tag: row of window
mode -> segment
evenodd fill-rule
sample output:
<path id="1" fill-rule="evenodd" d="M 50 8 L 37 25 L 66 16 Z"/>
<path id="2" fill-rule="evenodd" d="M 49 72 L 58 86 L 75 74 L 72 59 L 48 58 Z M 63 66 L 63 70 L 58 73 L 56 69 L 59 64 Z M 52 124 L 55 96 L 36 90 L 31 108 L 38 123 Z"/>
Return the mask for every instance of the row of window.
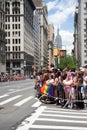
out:
<path id="1" fill-rule="evenodd" d="M 11 58 L 9 53 L 8 55 L 7 53 L 6 58 L 8 59 L 12 58 L 13 59 L 20 59 L 21 58 L 21 54 L 19 53 L 13 53 Z"/>
<path id="2" fill-rule="evenodd" d="M 17 51 L 17 52 L 21 50 L 21 47 L 19 46 L 13 46 L 12 49 L 13 52 Z M 10 51 L 10 46 L 7 46 L 6 49 L 7 52 Z"/>
<path id="3" fill-rule="evenodd" d="M 20 9 L 14 9 L 16 10 L 12 10 L 12 14 L 20 14 Z M 11 14 L 10 11 L 10 9 L 8 9 L 7 11 L 6 9 L 6 14 Z"/>
<path id="4" fill-rule="evenodd" d="M 20 16 L 13 16 L 12 18 L 12 22 L 20 22 Z M 6 22 L 10 22 L 10 17 L 7 16 L 5 19 Z"/>
<path id="5" fill-rule="evenodd" d="M 13 2 L 12 5 L 12 7 L 20 7 L 20 2 Z M 5 5 L 5 7 L 10 7 L 10 3 L 8 2 L 6 2 Z"/>
<path id="6" fill-rule="evenodd" d="M 20 24 L 12 24 L 12 29 L 20 29 Z M 5 29 L 11 29 L 11 25 L 10 24 L 6 24 L 5 27 Z"/>
<path id="7" fill-rule="evenodd" d="M 19 37 L 20 35 L 20 31 L 13 31 L 12 34 L 13 37 Z M 9 37 L 10 37 L 10 32 L 6 32 L 6 36 Z"/>
<path id="8" fill-rule="evenodd" d="M 20 31 L 13 31 L 12 34 L 13 37 L 20 36 Z"/>
<path id="9" fill-rule="evenodd" d="M 21 42 L 21 40 L 19 39 L 12 39 L 12 44 L 20 44 Z M 10 39 L 6 39 L 7 42 L 5 43 L 10 44 Z"/>

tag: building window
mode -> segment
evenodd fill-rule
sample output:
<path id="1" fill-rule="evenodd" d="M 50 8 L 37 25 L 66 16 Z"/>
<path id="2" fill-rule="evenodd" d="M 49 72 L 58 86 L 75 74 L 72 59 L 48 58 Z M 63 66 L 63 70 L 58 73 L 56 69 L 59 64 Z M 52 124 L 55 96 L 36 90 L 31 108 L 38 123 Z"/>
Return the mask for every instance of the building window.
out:
<path id="1" fill-rule="evenodd" d="M 8 32 L 8 37 L 10 37 L 10 32 Z"/>
<path id="2" fill-rule="evenodd" d="M 15 44 L 17 44 L 17 39 L 15 39 Z"/>
<path id="3" fill-rule="evenodd" d="M 6 51 L 10 51 L 10 46 L 8 46 L 8 50 Z"/>
<path id="4" fill-rule="evenodd" d="M 8 24 L 8 29 L 10 29 L 10 24 Z"/>
<path id="5" fill-rule="evenodd" d="M 14 45 L 13 47 L 13 52 L 14 50 Z"/>
<path id="6" fill-rule="evenodd" d="M 19 47 L 19 52 L 20 50 L 20 45 Z"/>
<path id="7" fill-rule="evenodd" d="M 14 38 L 12 41 L 14 45 Z"/>
<path id="8" fill-rule="evenodd" d="M 5 26 L 5 29 L 7 29 L 7 23 Z"/>
<path id="9" fill-rule="evenodd" d="M 19 43 L 20 45 L 21 41 L 19 38 Z"/>
<path id="10" fill-rule="evenodd" d="M 14 29 L 14 23 L 12 26 L 12 29 Z"/>
<path id="11" fill-rule="evenodd" d="M 17 50 L 17 45 L 15 48 L 16 52 Z"/>
<path id="12" fill-rule="evenodd" d="M 7 39 L 7 43 L 10 44 L 10 39 Z"/>
<path id="13" fill-rule="evenodd" d="M 17 24 L 15 24 L 15 29 L 17 29 Z"/>
<path id="14" fill-rule="evenodd" d="M 18 24 L 18 29 L 20 29 L 20 24 Z"/>
<path id="15" fill-rule="evenodd" d="M 14 32 L 12 32 L 12 36 L 14 36 Z"/>

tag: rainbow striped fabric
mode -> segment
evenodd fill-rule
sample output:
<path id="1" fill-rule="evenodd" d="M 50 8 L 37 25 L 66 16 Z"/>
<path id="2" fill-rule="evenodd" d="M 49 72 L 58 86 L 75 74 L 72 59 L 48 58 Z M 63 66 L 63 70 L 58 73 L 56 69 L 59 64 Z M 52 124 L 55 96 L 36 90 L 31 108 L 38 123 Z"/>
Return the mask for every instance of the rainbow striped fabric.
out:
<path id="1" fill-rule="evenodd" d="M 47 85 L 46 82 L 45 82 L 41 88 L 40 91 L 42 94 L 45 94 L 49 96 L 54 96 L 54 86 L 51 84 Z"/>

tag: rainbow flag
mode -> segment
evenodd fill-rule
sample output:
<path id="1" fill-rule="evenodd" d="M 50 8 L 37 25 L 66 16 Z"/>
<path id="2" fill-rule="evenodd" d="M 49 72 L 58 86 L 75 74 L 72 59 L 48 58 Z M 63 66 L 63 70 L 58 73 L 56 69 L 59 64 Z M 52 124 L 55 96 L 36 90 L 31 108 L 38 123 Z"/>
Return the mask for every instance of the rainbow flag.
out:
<path id="1" fill-rule="evenodd" d="M 54 96 L 54 86 L 51 84 L 47 85 L 46 82 L 45 82 L 41 88 L 40 91 L 42 94 L 45 94 L 49 96 Z"/>

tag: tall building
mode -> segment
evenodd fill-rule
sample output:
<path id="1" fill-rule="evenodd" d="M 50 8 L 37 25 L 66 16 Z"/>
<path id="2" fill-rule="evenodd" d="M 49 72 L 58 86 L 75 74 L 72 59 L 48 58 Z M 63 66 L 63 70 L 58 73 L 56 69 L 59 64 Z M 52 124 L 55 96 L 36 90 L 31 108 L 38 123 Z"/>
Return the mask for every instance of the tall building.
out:
<path id="1" fill-rule="evenodd" d="M 51 63 L 53 63 L 54 59 L 53 61 L 54 54 L 53 56 L 54 43 L 54 28 L 52 24 L 48 24 L 48 63 L 50 68 Z"/>
<path id="2" fill-rule="evenodd" d="M 55 44 L 54 42 L 55 47 L 59 49 L 62 48 L 62 41 L 61 37 L 59 33 L 59 27 L 57 30 L 57 34 L 55 38 Z"/>
<path id="3" fill-rule="evenodd" d="M 74 46 L 73 53 L 77 61 L 78 61 L 78 57 L 79 59 L 78 54 L 78 8 L 77 6 L 75 10 L 74 21 L 74 40 L 73 44 Z"/>
<path id="4" fill-rule="evenodd" d="M 5 5 L 6 16 L 5 25 L 6 37 L 7 43 L 6 48 L 7 46 L 6 53 L 6 66 L 7 72 L 9 72 L 11 74 L 15 73 L 26 74 L 31 74 L 33 70 L 32 71 L 32 67 L 34 64 L 34 49 L 33 32 L 33 12 L 35 9 L 35 8 L 34 4 L 32 0 L 6 0 Z"/>
<path id="5" fill-rule="evenodd" d="M 6 47 L 5 34 L 5 1 L 4 0 L 0 0 L 0 74 L 3 73 L 7 72 L 6 71 L 6 56 L 5 51 Z"/>
<path id="6" fill-rule="evenodd" d="M 36 9 L 34 12 L 34 13 L 33 28 L 34 26 L 34 69 L 38 69 L 36 70 L 40 69 L 40 26 L 39 19 L 39 15 Z"/>
<path id="7" fill-rule="evenodd" d="M 40 60 L 41 66 L 41 67 L 49 65 L 48 64 L 48 45 L 47 36 L 47 32 L 48 20 L 47 22 L 48 13 L 46 4 L 41 0 L 33 0 L 36 7 L 36 9 L 38 12 L 39 16 L 40 30 L 40 56 L 41 62 Z"/>
<path id="8" fill-rule="evenodd" d="M 87 0 L 78 0 L 78 11 L 77 15 L 78 13 L 77 22 L 77 35 L 78 33 L 77 38 L 77 44 L 78 48 L 77 49 L 78 57 L 78 61 L 77 62 L 79 67 L 82 66 L 86 66 L 87 64 Z M 76 26 L 75 27 L 76 29 Z"/>

